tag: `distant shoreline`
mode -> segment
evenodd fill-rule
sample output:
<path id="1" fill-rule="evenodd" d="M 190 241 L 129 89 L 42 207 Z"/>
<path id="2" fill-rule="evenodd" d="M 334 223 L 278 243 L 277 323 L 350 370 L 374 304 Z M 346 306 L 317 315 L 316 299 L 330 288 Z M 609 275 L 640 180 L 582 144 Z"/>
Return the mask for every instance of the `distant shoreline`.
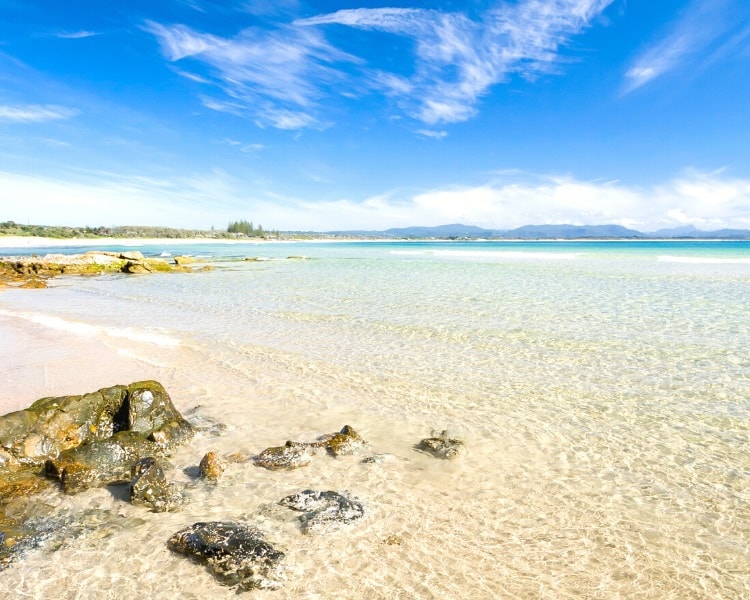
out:
<path id="1" fill-rule="evenodd" d="M 405 238 L 334 237 L 273 239 L 241 238 L 125 238 L 104 237 L 100 238 L 53 238 L 37 236 L 0 236 L 0 248 L 42 248 L 88 246 L 94 247 L 103 246 L 176 246 L 188 244 L 216 244 L 256 246 L 268 244 L 303 243 L 370 242 L 376 243 L 393 242 L 441 242 L 514 243 L 525 242 L 548 243 L 571 242 L 662 242 L 666 243 L 685 242 L 735 242 L 750 241 L 746 239 L 724 238 L 655 238 L 642 237 L 636 238 L 619 238 L 615 237 L 599 238 L 582 237 L 577 238 Z"/>
<path id="2" fill-rule="evenodd" d="M 286 243 L 317 243 L 362 242 L 382 243 L 411 242 L 451 243 L 460 242 L 495 243 L 522 243 L 599 242 L 662 242 L 666 243 L 687 242 L 726 242 L 749 241 L 729 238 L 552 238 L 538 238 L 534 239 L 514 238 L 501 239 L 491 238 L 461 238 L 457 239 L 437 238 L 377 238 L 355 237 L 264 239 L 252 238 L 240 239 L 218 238 L 121 238 L 104 237 L 100 238 L 52 238 L 36 236 L 0 236 L 0 248 L 23 248 L 123 246 L 127 247 L 196 245 L 218 244 L 227 245 L 260 245 Z"/>

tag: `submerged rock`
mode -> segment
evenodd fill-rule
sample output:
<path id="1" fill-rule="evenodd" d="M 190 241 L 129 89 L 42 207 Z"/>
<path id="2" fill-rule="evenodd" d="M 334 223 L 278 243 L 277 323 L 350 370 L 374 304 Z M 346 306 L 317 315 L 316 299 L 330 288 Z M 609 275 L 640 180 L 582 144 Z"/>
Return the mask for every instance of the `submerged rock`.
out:
<path id="1" fill-rule="evenodd" d="M 276 549 L 264 539 L 261 532 L 253 527 L 231 522 L 199 522 L 172 535 L 167 543 L 170 550 L 188 556 L 205 563 L 214 575 L 222 584 L 230 586 L 238 585 L 241 589 L 276 589 L 282 585 L 284 577 L 284 553 Z"/>
<path id="2" fill-rule="evenodd" d="M 369 456 L 365 458 L 360 461 L 361 464 L 375 464 L 380 465 L 389 462 L 394 461 L 396 457 L 394 455 L 386 453 L 382 453 Z"/>
<path id="3" fill-rule="evenodd" d="M 450 438 L 447 431 L 443 431 L 438 437 L 433 437 L 422 439 L 415 447 L 416 449 L 430 454 L 438 458 L 445 459 L 451 459 L 456 457 L 465 450 L 464 442 L 458 439 Z"/>
<path id="4" fill-rule="evenodd" d="M 139 460 L 131 467 L 130 497 L 131 503 L 148 506 L 155 512 L 162 512 L 178 510 L 186 500 L 178 489 L 176 485 L 167 481 L 163 468 L 159 462 L 153 457 L 147 457 Z"/>
<path id="5" fill-rule="evenodd" d="M 299 517 L 303 533 L 328 533 L 350 524 L 362 518 L 365 513 L 364 507 L 360 502 L 340 493 L 333 491 L 317 491 L 309 489 L 286 497 L 279 501 L 280 505 L 304 513 Z"/>
<path id="6" fill-rule="evenodd" d="M 42 547 L 47 551 L 53 551 L 70 544 L 84 536 L 109 537 L 118 531 L 138 527 L 146 523 L 142 519 L 126 517 L 113 511 L 98 509 L 91 509 L 82 511 L 66 511 L 36 515 L 24 521 L 6 518 L 0 512 L 0 572 L 35 548 Z"/>
<path id="7" fill-rule="evenodd" d="M 345 425 L 340 432 L 327 436 L 322 440 L 325 447 L 332 455 L 337 456 L 354 454 L 368 443 L 349 425 Z"/>
<path id="8" fill-rule="evenodd" d="M 324 435 L 314 442 L 300 442 L 288 441 L 282 446 L 268 448 L 254 458 L 256 465 L 273 470 L 278 469 L 291 469 L 301 467 L 310 463 L 318 449 L 324 449 L 334 456 L 348 455 L 356 452 L 367 443 L 352 427 L 345 425 L 340 432 Z"/>
<path id="9" fill-rule="evenodd" d="M 268 448 L 260 453 L 254 460 L 255 464 L 270 470 L 289 469 L 299 468 L 310 463 L 315 452 L 316 447 L 312 444 L 300 443 L 289 441 L 283 446 Z"/>
<path id="10" fill-rule="evenodd" d="M 223 474 L 225 467 L 224 463 L 219 458 L 215 452 L 210 451 L 201 459 L 199 466 L 199 470 L 201 478 L 211 481 L 218 481 Z"/>

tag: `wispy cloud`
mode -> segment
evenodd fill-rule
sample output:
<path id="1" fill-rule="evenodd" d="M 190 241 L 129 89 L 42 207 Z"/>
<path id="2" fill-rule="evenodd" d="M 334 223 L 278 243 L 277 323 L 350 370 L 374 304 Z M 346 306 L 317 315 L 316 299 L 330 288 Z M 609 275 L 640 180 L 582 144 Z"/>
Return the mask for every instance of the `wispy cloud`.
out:
<path id="1" fill-rule="evenodd" d="M 501 4 L 474 19 L 463 13 L 411 8 L 354 8 L 306 18 L 270 28 L 249 28 L 230 38 L 202 33 L 184 25 L 168 26 L 149 21 L 144 28 L 156 36 L 166 57 L 173 62 L 189 60 L 208 67 L 214 81 L 241 111 L 261 124 L 290 129 L 320 126 L 323 99 L 331 96 L 352 97 L 352 91 L 377 91 L 396 98 L 398 106 L 409 116 L 429 126 L 466 121 L 476 114 L 482 97 L 495 85 L 515 74 L 530 79 L 553 71 L 563 47 L 575 36 L 586 30 L 613 0 L 521 0 L 512 4 Z M 415 54 L 401 56 L 400 64 L 414 63 L 411 76 L 369 68 L 364 60 L 333 46 L 323 34 L 330 25 L 385 32 L 413 39 Z M 225 101 L 214 100 L 216 106 L 225 107 Z"/>
<path id="2" fill-rule="evenodd" d="M 389 8 L 369 9 L 349 9 L 296 21 L 296 25 L 315 26 L 335 24 L 387 32 L 413 38 L 416 42 L 415 75 L 407 80 L 394 74 L 378 73 L 372 76 L 394 94 L 399 94 L 407 101 L 409 115 L 429 125 L 464 121 L 476 115 L 478 102 L 491 88 L 513 74 L 532 79 L 542 73 L 549 73 L 558 61 L 560 50 L 572 37 L 584 31 L 613 0 L 523 0 L 515 4 L 503 4 L 483 14 L 481 20 L 474 20 L 462 13 L 445 13 L 434 10 Z"/>
<path id="3" fill-rule="evenodd" d="M 332 47 L 319 32 L 309 29 L 286 26 L 270 30 L 249 27 L 232 39 L 197 32 L 183 25 L 167 27 L 150 21 L 146 28 L 158 38 L 163 52 L 172 61 L 191 59 L 207 65 L 215 82 L 231 100 L 227 102 L 213 100 L 207 107 L 223 111 L 229 106 L 251 116 L 259 124 L 285 129 L 296 129 L 319 125 L 318 121 L 312 113 L 318 100 L 324 95 L 323 87 L 341 79 L 342 75 L 331 65 L 343 61 L 352 62 L 356 59 Z"/>
<path id="4" fill-rule="evenodd" d="M 98 33 L 96 32 L 85 30 L 79 30 L 81 31 L 69 32 L 59 32 L 56 37 L 64 39 L 81 39 L 91 37 L 98 35 Z"/>
<path id="5" fill-rule="evenodd" d="M 441 139 L 447 136 L 449 134 L 445 131 L 443 131 L 424 129 L 420 129 L 416 132 L 421 136 L 436 139 Z"/>
<path id="6" fill-rule="evenodd" d="M 624 92 L 628 93 L 664 75 L 687 65 L 698 67 L 714 62 L 720 58 L 724 58 L 747 45 L 750 22 L 750 11 L 746 6 L 742 6 L 745 0 L 693 0 L 660 39 L 644 50 L 633 62 L 625 74 Z"/>
<path id="7" fill-rule="evenodd" d="M 77 110 L 55 105 L 20 105 L 14 106 L 4 105 L 0 105 L 0 121 L 7 121 L 21 123 L 30 123 L 64 119 L 68 119 L 78 114 Z"/>

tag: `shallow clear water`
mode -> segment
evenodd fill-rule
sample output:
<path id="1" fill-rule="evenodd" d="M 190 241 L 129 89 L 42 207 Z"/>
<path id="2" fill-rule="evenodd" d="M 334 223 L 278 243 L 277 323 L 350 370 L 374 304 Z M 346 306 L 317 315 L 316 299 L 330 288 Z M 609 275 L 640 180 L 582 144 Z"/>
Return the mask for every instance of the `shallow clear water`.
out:
<path id="1" fill-rule="evenodd" d="M 89 389 L 128 381 L 101 382 L 108 375 L 159 378 L 182 410 L 229 425 L 224 436 L 203 435 L 173 456 L 174 478 L 191 484 L 182 469 L 197 462 L 207 449 L 251 455 L 287 439 L 307 441 L 350 424 L 371 442 L 369 452 L 394 455 L 382 465 L 360 465 L 360 457 L 318 457 L 312 466 L 288 473 L 269 473 L 247 463 L 231 465 L 224 483 L 213 492 L 194 486 L 191 504 L 181 513 L 156 516 L 129 505 L 110 490 L 92 490 L 78 497 L 49 500 L 62 508 L 107 507 L 145 522 L 107 537 L 85 536 L 50 555 L 38 551 L 2 574 L 17 597 L 82 597 L 88 594 L 117 598 L 136 593 L 159 598 L 233 595 L 194 564 L 169 554 L 164 542 L 175 530 L 200 519 L 244 519 L 260 524 L 286 552 L 293 571 L 282 591 L 253 593 L 268 598 L 741 598 L 750 596 L 750 244 L 746 242 L 402 243 L 319 243 L 143 247 L 144 254 L 190 253 L 216 261 L 214 271 L 188 274 L 57 279 L 47 291 L 8 290 L 0 294 L 0 331 L 31 346 L 27 359 L 0 370 L 9 393 L 63 394 L 47 387 L 63 379 L 50 352 L 75 347 L 76 358 L 97 372 Z M 366 522 L 327 537 L 302 536 L 295 523 L 264 507 L 295 491 L 309 487 L 350 491 L 368 505 Z M 445 429 L 466 442 L 468 452 L 454 461 L 438 461 L 411 449 L 423 437 Z M 224 260 L 244 255 L 272 259 L 254 262 Z M 36 362 L 42 363 L 44 378 L 30 381 Z"/>

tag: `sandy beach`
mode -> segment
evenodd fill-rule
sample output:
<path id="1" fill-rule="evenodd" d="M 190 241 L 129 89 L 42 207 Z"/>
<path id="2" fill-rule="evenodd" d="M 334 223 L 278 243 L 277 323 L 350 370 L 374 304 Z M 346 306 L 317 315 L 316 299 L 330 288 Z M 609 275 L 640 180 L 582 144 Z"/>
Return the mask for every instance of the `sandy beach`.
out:
<path id="1" fill-rule="evenodd" d="M 230 520 L 258 524 L 285 553 L 292 570 L 281 591 L 252 593 L 257 598 L 618 598 L 742 598 L 750 591 L 745 552 L 750 533 L 746 483 L 748 428 L 748 265 L 745 245 L 681 244 L 668 251 L 680 261 L 664 261 L 663 243 L 499 244 L 423 243 L 268 245 L 262 252 L 276 261 L 230 261 L 207 273 L 54 277 L 46 290 L 5 289 L 0 295 L 0 412 L 22 408 L 42 397 L 81 393 L 150 378 L 162 382 L 178 409 L 197 424 L 223 423 L 225 430 L 202 434 L 172 455 L 168 479 L 186 487 L 191 500 L 182 512 L 155 515 L 129 503 L 117 486 L 43 498 L 61 513 L 115 515 L 94 533 L 68 539 L 63 547 L 32 551 L 2 573 L 5 589 L 18 596 L 78 599 L 93 588 L 118 598 L 142 594 L 154 598 L 237 597 L 200 567 L 170 552 L 165 543 L 175 531 L 200 520 Z M 321 454 L 311 465 L 290 471 L 268 471 L 248 462 L 231 464 L 217 489 L 195 486 L 189 474 L 206 451 L 251 457 L 286 440 L 309 441 L 350 424 L 369 442 L 363 454 L 337 457 Z M 307 536 L 277 502 L 303 489 L 348 491 L 366 505 L 367 519 L 331 536 Z M 465 453 L 454 460 L 439 460 L 414 450 L 420 438 L 445 430 L 465 442 Z M 213 251 L 234 256 L 238 250 L 226 246 Z M 300 253 L 312 260 L 287 260 Z M 362 462 L 378 454 L 383 462 Z"/>

